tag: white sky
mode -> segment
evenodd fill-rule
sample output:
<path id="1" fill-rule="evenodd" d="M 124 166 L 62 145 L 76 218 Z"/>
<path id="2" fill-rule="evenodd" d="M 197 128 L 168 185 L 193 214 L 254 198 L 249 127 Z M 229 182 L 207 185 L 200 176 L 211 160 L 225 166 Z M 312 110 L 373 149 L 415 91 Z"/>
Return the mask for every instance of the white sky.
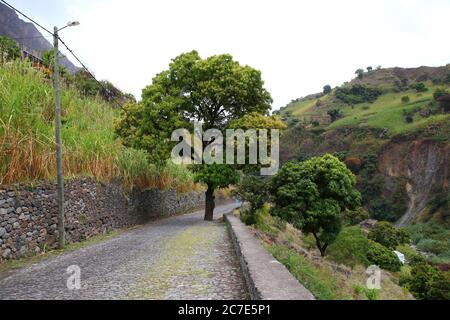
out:
<path id="1" fill-rule="evenodd" d="M 263 78 L 274 99 L 274 110 L 285 105 L 293 99 L 312 93 L 320 92 L 325 84 L 336 86 L 354 77 L 354 70 L 369 66 L 398 67 L 438 66 L 450 63 L 450 0 L 315 0 L 305 1 L 271 0 L 99 0 L 10 0 L 10 2 L 49 28 L 56 24 L 60 26 L 71 20 L 81 21 L 81 26 L 64 30 L 61 36 L 80 58 L 95 74 L 97 78 L 109 80 L 125 91 L 130 92 L 140 98 L 141 90 L 148 85 L 156 74 L 167 68 L 170 60 L 183 52 L 198 50 L 202 57 L 229 52 L 242 64 L 247 64 L 262 71 Z"/>

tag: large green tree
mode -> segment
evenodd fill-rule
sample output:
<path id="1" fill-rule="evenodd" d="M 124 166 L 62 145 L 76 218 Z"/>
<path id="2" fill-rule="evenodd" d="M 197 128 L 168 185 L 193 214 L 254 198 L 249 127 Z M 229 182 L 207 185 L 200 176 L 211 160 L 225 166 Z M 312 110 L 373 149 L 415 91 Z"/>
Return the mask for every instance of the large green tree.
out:
<path id="1" fill-rule="evenodd" d="M 0 36 L 0 63 L 3 63 L 2 64 L 6 61 L 13 60 L 20 57 L 21 54 L 21 50 L 16 41 L 10 38 L 2 36 Z"/>
<path id="2" fill-rule="evenodd" d="M 335 157 L 331 155 L 326 155 L 322 157 L 316 157 L 302 163 L 287 163 L 273 179 L 272 184 L 272 192 L 274 205 L 273 214 L 287 221 L 307 234 L 313 234 L 318 248 L 324 257 L 327 247 L 335 240 L 342 227 L 342 213 L 347 209 L 351 210 L 359 207 L 361 200 L 361 195 L 356 189 L 356 178 L 346 166 Z"/>
<path id="3" fill-rule="evenodd" d="M 152 84 L 143 90 L 142 102 L 138 105 L 131 104 L 125 107 L 121 118 L 116 124 L 116 132 L 122 137 L 125 144 L 132 147 L 147 150 L 154 162 L 163 162 L 170 157 L 171 151 L 177 142 L 171 142 L 172 131 L 183 128 L 192 130 L 194 122 L 202 123 L 204 130 L 217 129 L 223 132 L 228 128 L 231 121 L 239 119 L 250 113 L 268 114 L 272 100 L 270 95 L 264 86 L 260 71 L 254 69 L 248 66 L 243 66 L 233 60 L 232 56 L 227 54 L 213 56 L 203 60 L 195 50 L 181 55 L 172 60 L 169 69 L 162 72 L 154 78 Z M 225 187 L 230 184 L 236 182 L 236 173 L 232 166 L 222 165 L 209 165 L 203 164 L 194 169 L 198 181 L 207 184 L 205 220 L 212 220 L 214 208 L 214 189 Z M 212 141 L 205 141 L 203 145 L 204 149 Z"/>

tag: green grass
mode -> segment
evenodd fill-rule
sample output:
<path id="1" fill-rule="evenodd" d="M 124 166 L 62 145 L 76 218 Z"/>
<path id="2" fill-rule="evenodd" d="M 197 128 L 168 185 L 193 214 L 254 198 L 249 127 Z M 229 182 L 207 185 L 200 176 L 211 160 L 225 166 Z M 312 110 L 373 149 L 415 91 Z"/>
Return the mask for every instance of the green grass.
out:
<path id="1" fill-rule="evenodd" d="M 292 112 L 293 116 L 301 118 L 304 114 L 310 111 L 316 105 L 317 101 L 316 99 L 312 99 L 310 100 L 303 100 L 296 102 L 294 102 L 287 107 L 284 111 L 285 112 Z"/>
<path id="2" fill-rule="evenodd" d="M 113 179 L 122 178 L 127 186 L 174 188 L 184 192 L 194 187 L 193 178 L 186 168 L 169 165 L 165 168 L 157 170 L 147 159 L 145 152 L 124 148 L 115 136 L 113 124 L 118 112 L 100 98 L 84 97 L 76 89 L 63 86 L 61 99 L 62 115 L 62 132 L 64 161 L 63 165 L 66 178 L 74 178 L 82 176 L 93 177 L 101 181 L 108 181 Z M 16 61 L 0 66 L 0 184 L 7 184 L 45 180 L 54 180 L 56 172 L 54 141 L 54 92 L 51 81 L 44 73 L 31 67 L 28 63 Z"/>
<path id="3" fill-rule="evenodd" d="M 439 114 L 424 118 L 416 114 L 413 124 L 405 122 L 405 112 L 408 113 L 427 108 L 428 104 L 433 101 L 433 92 L 438 87 L 429 85 L 429 91 L 419 94 L 412 90 L 405 92 L 385 94 L 379 98 L 372 104 L 368 103 L 358 104 L 353 107 L 347 106 L 342 109 L 344 117 L 328 126 L 328 130 L 346 126 L 362 126 L 376 128 L 387 128 L 393 134 L 397 134 L 411 132 L 427 126 L 431 124 L 439 124 L 450 123 L 450 115 Z M 400 100 L 404 96 L 410 96 L 410 103 L 404 103 Z"/>
<path id="4" fill-rule="evenodd" d="M 267 248 L 275 258 L 286 266 L 293 276 L 297 278 L 318 300 L 337 300 L 349 298 L 342 294 L 341 288 L 334 275 L 320 270 L 304 257 L 293 250 L 288 249 L 286 246 L 280 245 L 275 245 L 271 246 L 267 246 Z"/>

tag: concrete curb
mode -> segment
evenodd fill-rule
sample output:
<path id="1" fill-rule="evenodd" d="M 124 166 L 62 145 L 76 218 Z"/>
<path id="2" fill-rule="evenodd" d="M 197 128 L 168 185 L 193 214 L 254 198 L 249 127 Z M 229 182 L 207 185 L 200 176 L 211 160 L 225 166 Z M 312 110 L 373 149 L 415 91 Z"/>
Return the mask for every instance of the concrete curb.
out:
<path id="1" fill-rule="evenodd" d="M 267 252 L 246 226 L 236 217 L 230 214 L 225 214 L 224 219 L 228 226 L 234 247 L 239 259 L 244 275 L 247 286 L 252 300 L 315 300 L 314 296 L 290 274 L 286 267 L 273 258 L 271 254 Z"/>

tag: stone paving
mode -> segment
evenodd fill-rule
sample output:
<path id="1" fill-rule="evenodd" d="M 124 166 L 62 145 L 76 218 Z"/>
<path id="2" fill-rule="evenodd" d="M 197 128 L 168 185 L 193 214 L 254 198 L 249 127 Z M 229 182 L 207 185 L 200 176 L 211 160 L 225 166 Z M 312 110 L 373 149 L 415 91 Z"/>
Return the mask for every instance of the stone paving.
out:
<path id="1" fill-rule="evenodd" d="M 234 300 L 248 299 L 247 293 L 239 263 L 233 249 L 225 224 L 221 221 L 203 222 L 201 211 L 193 214 L 166 219 L 125 233 L 111 240 L 52 258 L 32 266 L 4 275 L 0 275 L 0 299 L 51 300 L 59 299 L 68 300 L 92 299 L 97 300 L 119 299 L 126 300 L 130 299 L 143 300 L 157 299 L 180 300 L 188 299 L 203 300 L 213 299 L 224 300 Z M 67 268 L 74 265 L 81 268 L 81 289 L 72 291 L 67 288 L 67 281 L 70 276 L 67 272 Z M 231 211 L 235 205 L 221 206 L 215 212 L 218 219 L 223 213 Z"/>

